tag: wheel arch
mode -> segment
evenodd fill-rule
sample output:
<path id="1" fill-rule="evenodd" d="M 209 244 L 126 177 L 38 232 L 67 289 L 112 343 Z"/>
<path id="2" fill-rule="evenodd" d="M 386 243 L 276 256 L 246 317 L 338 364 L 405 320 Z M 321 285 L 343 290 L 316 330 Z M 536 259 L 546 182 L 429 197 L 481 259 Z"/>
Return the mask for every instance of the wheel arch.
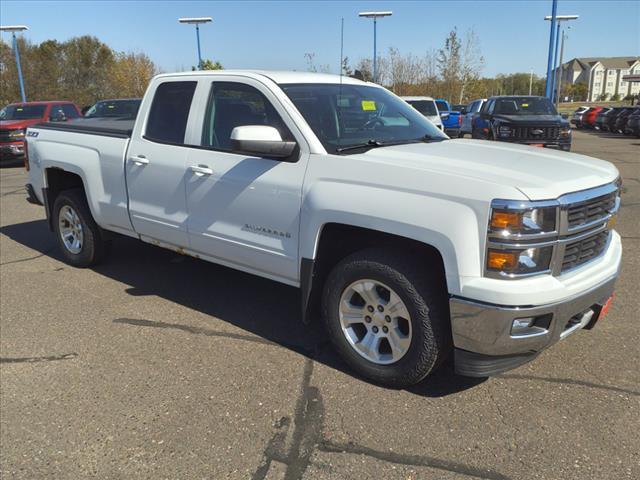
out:
<path id="1" fill-rule="evenodd" d="M 50 230 L 53 231 L 53 206 L 57 197 L 62 191 L 71 189 L 80 188 L 86 197 L 86 190 L 84 180 L 80 173 L 73 172 L 57 167 L 49 167 L 44 170 L 45 183 L 44 181 L 43 195 L 45 210 L 47 218 L 47 222 Z"/>
<path id="2" fill-rule="evenodd" d="M 311 312 L 315 310 L 326 278 L 332 267 L 341 260 L 358 251 L 370 248 L 381 247 L 402 251 L 416 256 L 417 261 L 423 261 L 432 268 L 442 279 L 445 283 L 445 288 L 452 282 L 457 283 L 458 275 L 456 262 L 445 261 L 447 257 L 454 253 L 453 244 L 440 234 L 440 239 L 436 240 L 437 233 L 432 239 L 437 241 L 428 242 L 386 231 L 368 227 L 335 222 L 324 223 L 318 231 L 312 257 L 302 256 L 300 266 L 300 283 L 303 319 L 307 323 L 311 318 Z"/>

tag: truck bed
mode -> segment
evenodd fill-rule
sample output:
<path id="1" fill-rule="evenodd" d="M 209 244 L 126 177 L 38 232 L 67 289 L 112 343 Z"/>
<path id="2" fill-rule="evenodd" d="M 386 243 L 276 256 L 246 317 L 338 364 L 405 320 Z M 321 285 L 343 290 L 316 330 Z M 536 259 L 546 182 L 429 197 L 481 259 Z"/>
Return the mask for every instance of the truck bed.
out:
<path id="1" fill-rule="evenodd" d="M 35 126 L 40 129 L 45 129 L 61 131 L 82 133 L 94 135 L 106 136 L 120 138 L 130 138 L 134 127 L 135 119 L 102 119 L 104 118 L 88 119 L 81 118 L 65 122 L 46 122 L 40 123 Z"/>

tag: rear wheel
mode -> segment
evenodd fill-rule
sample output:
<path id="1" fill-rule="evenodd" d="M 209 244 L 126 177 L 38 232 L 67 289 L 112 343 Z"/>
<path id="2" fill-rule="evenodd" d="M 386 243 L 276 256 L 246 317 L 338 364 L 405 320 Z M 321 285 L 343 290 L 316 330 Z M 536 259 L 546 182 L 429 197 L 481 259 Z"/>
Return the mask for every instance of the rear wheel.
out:
<path id="1" fill-rule="evenodd" d="M 107 253 L 109 244 L 106 242 L 104 233 L 100 227 L 95 223 L 86 200 L 84 193 L 80 188 L 61 192 L 55 200 L 52 215 L 55 235 L 62 254 L 66 262 L 76 267 L 85 268 L 99 263 Z"/>
<path id="2" fill-rule="evenodd" d="M 345 361 L 360 374 L 377 383 L 399 388 L 417 383 L 434 370 L 450 352 L 450 331 L 444 279 L 428 275 L 429 265 L 416 265 L 415 259 L 398 254 L 373 249 L 357 253 L 343 260 L 334 267 L 325 284 L 322 306 L 324 320 L 333 344 Z"/>

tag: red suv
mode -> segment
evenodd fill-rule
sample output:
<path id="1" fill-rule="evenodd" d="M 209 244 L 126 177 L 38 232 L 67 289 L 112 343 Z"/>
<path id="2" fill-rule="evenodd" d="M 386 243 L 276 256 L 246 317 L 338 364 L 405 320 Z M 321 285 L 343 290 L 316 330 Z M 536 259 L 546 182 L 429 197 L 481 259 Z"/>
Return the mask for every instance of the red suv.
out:
<path id="1" fill-rule="evenodd" d="M 66 121 L 70 119 L 79 118 L 81 114 L 79 108 L 73 103 L 66 101 L 45 101 L 41 102 L 13 103 L 0 110 L 0 160 L 15 159 L 24 155 L 24 139 L 26 130 L 29 126 L 46 121 Z"/>
<path id="2" fill-rule="evenodd" d="M 582 126 L 588 128 L 595 128 L 595 122 L 598 114 L 604 107 L 592 107 L 584 113 L 582 119 Z"/>

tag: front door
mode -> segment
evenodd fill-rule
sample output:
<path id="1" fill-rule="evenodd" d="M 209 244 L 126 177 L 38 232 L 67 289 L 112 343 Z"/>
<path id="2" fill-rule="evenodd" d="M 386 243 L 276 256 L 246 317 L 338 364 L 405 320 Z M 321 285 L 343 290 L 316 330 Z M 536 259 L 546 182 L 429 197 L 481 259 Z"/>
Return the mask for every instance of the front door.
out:
<path id="1" fill-rule="evenodd" d="M 306 145 L 277 98 L 258 81 L 246 78 L 226 77 L 201 86 L 208 91 L 202 131 L 197 138 L 191 138 L 192 143 L 198 142 L 200 147 L 189 150 L 186 182 L 189 238 L 192 250 L 225 264 L 292 284 L 298 281 L 298 241 L 302 187 L 308 154 Z M 299 147 L 291 158 L 284 161 L 241 154 L 233 151 L 230 138 L 233 128 L 244 125 L 268 125 L 277 128 L 284 140 L 297 140 Z"/>

